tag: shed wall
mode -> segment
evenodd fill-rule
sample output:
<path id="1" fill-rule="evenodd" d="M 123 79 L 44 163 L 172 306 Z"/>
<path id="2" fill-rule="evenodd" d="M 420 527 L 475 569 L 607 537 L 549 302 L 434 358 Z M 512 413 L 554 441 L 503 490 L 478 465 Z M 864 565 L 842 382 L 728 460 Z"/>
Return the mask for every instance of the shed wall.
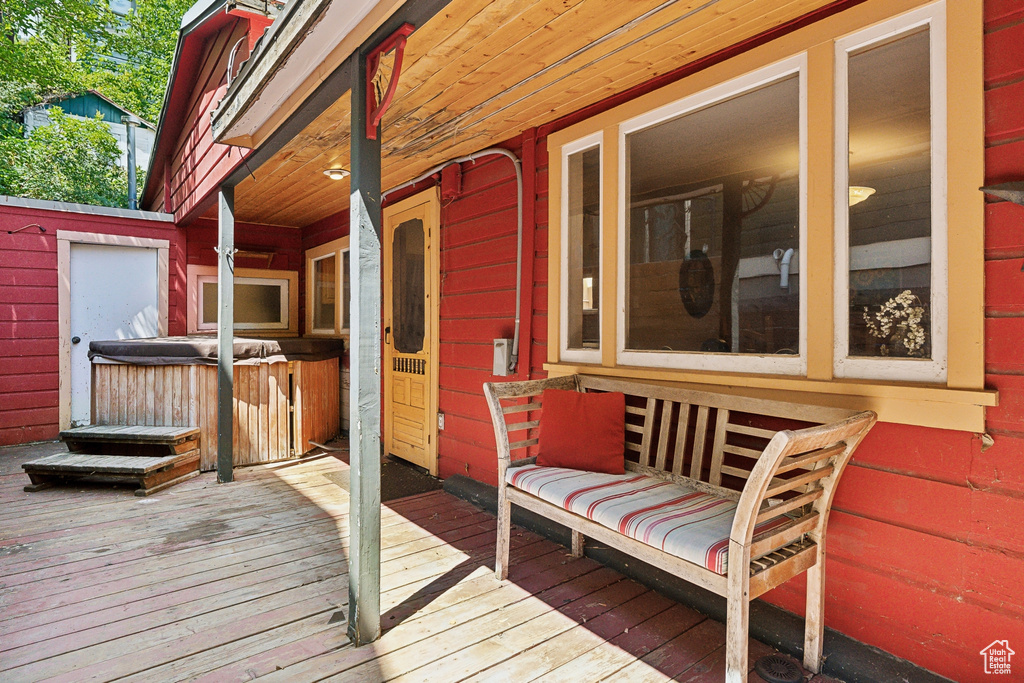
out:
<path id="1" fill-rule="evenodd" d="M 168 329 L 170 334 L 184 334 L 186 325 L 184 304 L 186 239 L 183 232 L 172 223 L 43 209 L 6 206 L 0 209 L 0 446 L 56 438 L 58 431 L 58 308 L 57 231 L 62 230 L 168 240 L 170 244 Z M 30 228 L 14 234 L 7 233 L 33 223 L 41 225 L 46 231 Z"/>

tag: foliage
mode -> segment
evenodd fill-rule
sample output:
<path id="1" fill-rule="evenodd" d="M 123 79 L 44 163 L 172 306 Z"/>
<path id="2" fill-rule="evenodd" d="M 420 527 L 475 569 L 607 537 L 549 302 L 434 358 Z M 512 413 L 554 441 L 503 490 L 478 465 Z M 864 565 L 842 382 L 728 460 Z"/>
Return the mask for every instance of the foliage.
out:
<path id="1" fill-rule="evenodd" d="M 191 0 L 137 0 L 136 9 L 123 19 L 121 30 L 106 33 L 83 62 L 90 67 L 83 80 L 86 86 L 97 90 L 127 109 L 151 122 L 156 123 L 160 115 L 181 19 L 191 4 Z"/>
<path id="2" fill-rule="evenodd" d="M 73 55 L 86 53 L 95 41 L 105 30 L 111 16 L 105 2 L 90 0 L 0 0 L 0 35 L 5 36 L 0 42 L 0 80 L 22 85 L 33 84 L 42 92 L 64 92 L 77 90 L 81 86 L 82 68 L 72 60 Z"/>
<path id="3" fill-rule="evenodd" d="M 118 143 L 102 119 L 86 120 L 66 115 L 61 109 L 54 107 L 48 111 L 52 124 L 35 129 L 28 138 L 11 137 L 0 141 L 0 194 L 68 202 L 121 207 L 127 206 L 127 172 L 117 164 L 121 153 Z"/>
<path id="4" fill-rule="evenodd" d="M 121 106 L 153 123 L 159 119 L 181 18 L 192 0 L 137 0 L 135 9 L 124 18 L 110 11 L 106 0 L 0 0 L 0 193 L 54 200 L 121 206 L 126 204 L 126 172 L 117 165 L 119 154 L 116 140 L 102 122 L 82 121 L 50 108 L 53 125 L 35 130 L 26 140 L 20 118 L 25 108 L 59 97 L 94 89 Z M 139 173 L 139 187 L 144 187 L 144 173 Z"/>

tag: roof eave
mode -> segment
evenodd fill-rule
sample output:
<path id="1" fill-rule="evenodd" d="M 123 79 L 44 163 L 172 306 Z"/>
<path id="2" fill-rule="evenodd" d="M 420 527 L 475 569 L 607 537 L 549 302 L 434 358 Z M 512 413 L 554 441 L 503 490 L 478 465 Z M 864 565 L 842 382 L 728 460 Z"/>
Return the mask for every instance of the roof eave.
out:
<path id="1" fill-rule="evenodd" d="M 214 139 L 222 143 L 253 148 L 266 139 L 309 94 L 391 15 L 403 4 L 403 0 L 362 0 L 362 5 L 353 9 L 353 3 L 336 3 L 331 0 L 298 0 L 289 3 L 234 79 L 226 94 L 213 114 L 212 125 Z M 323 47 L 310 67 L 304 59 L 302 65 L 290 63 L 290 58 L 310 40 Z"/>

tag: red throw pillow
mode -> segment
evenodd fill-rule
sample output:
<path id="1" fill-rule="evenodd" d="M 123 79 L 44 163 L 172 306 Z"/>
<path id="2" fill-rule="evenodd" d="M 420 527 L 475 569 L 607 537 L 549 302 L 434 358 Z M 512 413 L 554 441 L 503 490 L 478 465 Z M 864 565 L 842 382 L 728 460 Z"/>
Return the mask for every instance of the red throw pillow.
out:
<path id="1" fill-rule="evenodd" d="M 624 474 L 625 412 L 625 398 L 623 393 L 585 393 L 568 390 L 548 389 L 543 392 L 539 436 L 537 464 L 541 466 L 560 467 L 613 474 Z"/>

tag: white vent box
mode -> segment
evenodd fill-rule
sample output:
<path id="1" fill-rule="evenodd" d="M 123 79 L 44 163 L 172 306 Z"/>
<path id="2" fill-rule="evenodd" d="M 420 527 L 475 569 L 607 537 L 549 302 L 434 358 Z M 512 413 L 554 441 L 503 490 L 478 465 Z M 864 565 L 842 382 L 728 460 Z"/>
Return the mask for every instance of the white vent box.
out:
<path id="1" fill-rule="evenodd" d="M 512 339 L 502 338 L 504 339 L 494 339 L 493 368 L 493 376 L 509 376 L 509 366 L 511 361 Z"/>

